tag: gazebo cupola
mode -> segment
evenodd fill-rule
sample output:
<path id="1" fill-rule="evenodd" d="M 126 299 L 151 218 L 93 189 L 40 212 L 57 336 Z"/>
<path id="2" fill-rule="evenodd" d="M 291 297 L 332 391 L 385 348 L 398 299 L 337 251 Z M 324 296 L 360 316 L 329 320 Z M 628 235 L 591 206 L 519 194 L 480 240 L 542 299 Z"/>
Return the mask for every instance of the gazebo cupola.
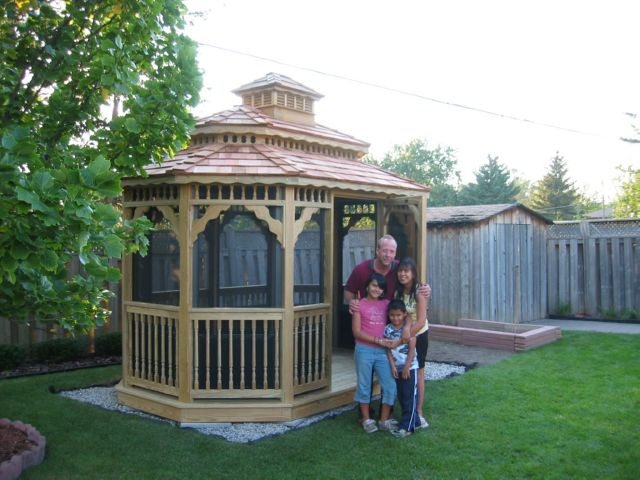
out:
<path id="1" fill-rule="evenodd" d="M 264 77 L 234 90 L 233 92 L 241 96 L 244 105 L 256 108 L 265 114 L 277 119 L 302 124 L 315 125 L 314 112 L 314 102 L 324 96 L 286 76 L 275 73 L 269 73 Z"/>
<path id="2" fill-rule="evenodd" d="M 149 255 L 123 257 L 123 378 L 117 389 L 121 403 L 182 422 L 258 421 L 289 420 L 352 402 L 355 378 L 350 352 L 345 356 L 336 350 L 338 309 L 342 304 L 341 252 L 343 235 L 358 217 L 369 216 L 383 233 L 394 214 L 406 228 L 409 248 L 421 263 L 425 257 L 425 232 L 416 226 L 425 224 L 428 187 L 360 161 L 370 145 L 351 136 L 315 123 L 313 105 L 322 95 L 281 74 L 269 74 L 236 90 L 244 104 L 198 120 L 188 147 L 161 164 L 147 167 L 147 176 L 124 179 L 123 209 L 125 220 L 145 216 L 156 226 L 149 239 Z"/>

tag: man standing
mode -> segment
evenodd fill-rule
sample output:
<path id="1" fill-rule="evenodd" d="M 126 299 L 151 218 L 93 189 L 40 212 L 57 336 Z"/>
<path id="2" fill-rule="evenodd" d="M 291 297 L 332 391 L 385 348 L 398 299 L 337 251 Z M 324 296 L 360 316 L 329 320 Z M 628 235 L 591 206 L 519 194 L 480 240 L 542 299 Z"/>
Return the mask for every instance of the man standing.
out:
<path id="1" fill-rule="evenodd" d="M 376 248 L 376 256 L 372 259 L 366 260 L 356 266 L 352 272 L 344 288 L 344 296 L 345 302 L 349 303 L 349 307 L 351 314 L 353 301 L 366 296 L 365 288 L 365 284 L 369 277 L 375 272 L 379 273 L 385 277 L 387 284 L 386 299 L 392 299 L 396 289 L 397 276 L 396 271 L 398 263 L 395 259 L 397 247 L 397 243 L 391 235 L 384 235 L 378 240 Z"/>

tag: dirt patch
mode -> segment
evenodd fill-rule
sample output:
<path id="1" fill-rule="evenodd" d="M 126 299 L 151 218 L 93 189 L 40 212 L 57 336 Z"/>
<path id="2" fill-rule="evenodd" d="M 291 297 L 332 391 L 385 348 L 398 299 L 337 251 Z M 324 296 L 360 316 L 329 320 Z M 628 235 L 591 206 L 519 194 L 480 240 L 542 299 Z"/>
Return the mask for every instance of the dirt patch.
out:
<path id="1" fill-rule="evenodd" d="M 464 345 L 456 343 L 430 340 L 428 349 L 427 358 L 428 361 L 457 364 L 461 364 L 471 368 L 496 363 L 517 353 L 511 351 Z"/>
<path id="2" fill-rule="evenodd" d="M 14 455 L 22 453 L 23 451 L 28 450 L 36 445 L 36 443 L 28 438 L 28 434 L 9 424 L 0 424 L 0 463 L 10 460 Z"/>

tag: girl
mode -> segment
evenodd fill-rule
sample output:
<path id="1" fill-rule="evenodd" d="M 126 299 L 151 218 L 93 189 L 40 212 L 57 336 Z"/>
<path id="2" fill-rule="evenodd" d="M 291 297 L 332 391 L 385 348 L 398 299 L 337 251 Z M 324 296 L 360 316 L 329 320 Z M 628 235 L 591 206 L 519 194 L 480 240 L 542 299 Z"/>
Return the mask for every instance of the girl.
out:
<path id="1" fill-rule="evenodd" d="M 383 338 L 384 330 L 387 320 L 387 308 L 390 300 L 384 299 L 387 285 L 384 276 L 378 273 L 373 273 L 368 279 L 365 286 L 367 296 L 359 302 L 359 311 L 354 313 L 352 319 L 352 331 L 356 342 L 355 349 L 355 360 L 357 379 L 357 388 L 354 400 L 359 403 L 362 426 L 367 433 L 372 433 L 378 430 L 375 420 L 370 418 L 369 404 L 371 394 L 372 374 L 375 370 L 382 392 L 382 402 L 380 417 L 380 425 L 386 427 L 395 398 L 396 391 L 395 383 L 386 354 L 386 348 L 392 344 Z"/>
<path id="2" fill-rule="evenodd" d="M 402 260 L 398 266 L 397 273 L 398 284 L 396 292 L 396 298 L 403 301 L 406 306 L 407 312 L 411 320 L 411 337 L 416 336 L 416 354 L 418 361 L 418 370 L 417 374 L 418 382 L 418 397 L 417 401 L 418 413 L 418 424 L 416 428 L 424 428 L 428 427 L 428 423 L 424 417 L 423 411 L 424 391 L 425 386 L 424 377 L 424 370 L 426 359 L 428 344 L 428 334 L 427 305 L 430 294 L 430 288 L 427 296 L 419 295 L 416 294 L 420 286 L 417 277 L 417 265 L 411 257 L 407 257 Z"/>

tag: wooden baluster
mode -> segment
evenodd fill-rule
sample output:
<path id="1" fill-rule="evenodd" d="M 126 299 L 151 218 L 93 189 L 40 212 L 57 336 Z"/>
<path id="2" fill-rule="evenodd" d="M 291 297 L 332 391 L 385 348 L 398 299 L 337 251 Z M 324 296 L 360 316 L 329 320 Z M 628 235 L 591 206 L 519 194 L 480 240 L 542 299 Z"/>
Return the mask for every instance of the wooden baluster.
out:
<path id="1" fill-rule="evenodd" d="M 193 365 L 193 379 L 194 389 L 200 389 L 201 387 L 199 377 L 199 324 L 200 320 L 194 320 L 192 325 L 193 351 L 194 356 Z"/>
<path id="2" fill-rule="evenodd" d="M 326 340 L 327 342 L 326 335 L 326 317 L 323 313 L 321 322 L 322 328 L 322 354 L 321 356 L 322 362 L 320 378 L 325 378 L 326 373 L 325 369 L 327 361 L 326 354 Z"/>
<path id="3" fill-rule="evenodd" d="M 251 385 L 251 389 L 254 390 L 256 389 L 256 330 L 256 319 L 252 320 L 251 319 L 252 342 L 252 350 L 251 354 L 252 362 L 252 368 L 251 377 L 252 381 Z"/>
<path id="4" fill-rule="evenodd" d="M 229 326 L 229 390 L 234 389 L 233 380 L 233 320 L 228 320 Z"/>
<path id="5" fill-rule="evenodd" d="M 159 380 L 158 363 L 158 317 L 154 315 L 153 320 L 153 333 L 154 331 L 153 337 L 154 351 L 153 374 L 153 379 L 157 384 Z"/>
<path id="6" fill-rule="evenodd" d="M 222 320 L 216 320 L 217 336 L 217 361 L 218 359 L 217 366 L 217 388 L 219 391 L 222 387 L 222 383 L 221 381 L 222 375 L 222 360 L 221 353 L 222 349 L 221 346 L 222 334 L 221 336 L 222 328 Z"/>
<path id="7" fill-rule="evenodd" d="M 300 319 L 298 317 L 294 317 L 294 329 L 293 333 L 294 337 L 294 353 L 293 357 L 294 365 L 294 377 L 293 381 L 294 385 L 299 385 L 298 366 L 298 359 L 299 339 L 298 341 L 299 323 Z"/>
<path id="8" fill-rule="evenodd" d="M 263 320 L 263 364 L 263 390 L 268 388 L 268 331 L 268 320 Z"/>
<path id="9" fill-rule="evenodd" d="M 133 376 L 134 368 L 134 361 L 133 338 L 133 325 L 135 321 L 135 314 L 131 313 L 128 313 L 127 318 L 128 319 L 127 323 L 128 333 L 127 338 L 128 336 L 128 372 L 129 376 Z"/>
<path id="10" fill-rule="evenodd" d="M 141 320 L 140 318 L 141 314 L 137 313 L 134 314 L 135 318 L 135 359 L 135 376 L 140 378 L 140 330 Z"/>
<path id="11" fill-rule="evenodd" d="M 176 381 L 174 380 L 173 373 L 174 356 L 173 351 L 173 344 L 175 340 L 177 346 L 177 330 L 175 336 L 173 331 L 175 324 L 175 318 L 168 318 L 168 330 L 169 334 L 168 349 L 169 350 L 168 357 L 168 381 L 171 386 L 176 386 Z"/>
<path id="12" fill-rule="evenodd" d="M 205 324 L 206 328 L 206 337 L 205 341 L 206 349 L 206 376 L 205 387 L 208 391 L 211 388 L 210 375 L 211 358 L 210 357 L 210 331 L 211 321 L 207 319 Z"/>
<path id="13" fill-rule="evenodd" d="M 275 389 L 280 389 L 279 364 L 279 348 L 280 326 L 280 321 L 274 319 L 275 341 Z"/>
<path id="14" fill-rule="evenodd" d="M 244 390 L 245 384 L 244 378 L 245 366 L 245 350 L 244 346 L 245 342 L 245 321 L 240 319 L 240 389 Z"/>
<path id="15" fill-rule="evenodd" d="M 310 333 L 309 326 L 309 316 L 305 314 L 302 320 L 302 343 L 301 350 L 302 368 L 301 377 L 304 384 L 308 383 L 309 352 L 307 348 L 307 338 Z"/>
<path id="16" fill-rule="evenodd" d="M 315 314 L 312 318 L 313 330 L 314 332 L 313 337 L 315 348 L 313 349 L 314 353 L 314 357 L 312 361 L 313 366 L 312 377 L 314 381 L 318 381 L 319 350 L 319 339 L 320 335 L 319 322 L 319 316 Z"/>
<path id="17" fill-rule="evenodd" d="M 143 328 L 141 330 L 141 357 L 140 374 L 142 379 L 148 379 L 147 373 L 148 367 L 148 357 L 147 348 L 148 334 L 147 330 L 148 322 L 147 314 L 142 314 L 141 319 L 143 324 Z"/>
<path id="18" fill-rule="evenodd" d="M 166 369 L 166 353 L 165 349 L 166 345 L 166 334 L 165 330 L 167 323 L 167 318 L 162 316 L 161 321 L 161 333 L 160 331 L 161 339 L 160 341 L 161 345 L 161 357 L 160 370 L 161 368 L 160 377 L 160 383 L 164 385 L 166 384 L 165 367 Z"/>

